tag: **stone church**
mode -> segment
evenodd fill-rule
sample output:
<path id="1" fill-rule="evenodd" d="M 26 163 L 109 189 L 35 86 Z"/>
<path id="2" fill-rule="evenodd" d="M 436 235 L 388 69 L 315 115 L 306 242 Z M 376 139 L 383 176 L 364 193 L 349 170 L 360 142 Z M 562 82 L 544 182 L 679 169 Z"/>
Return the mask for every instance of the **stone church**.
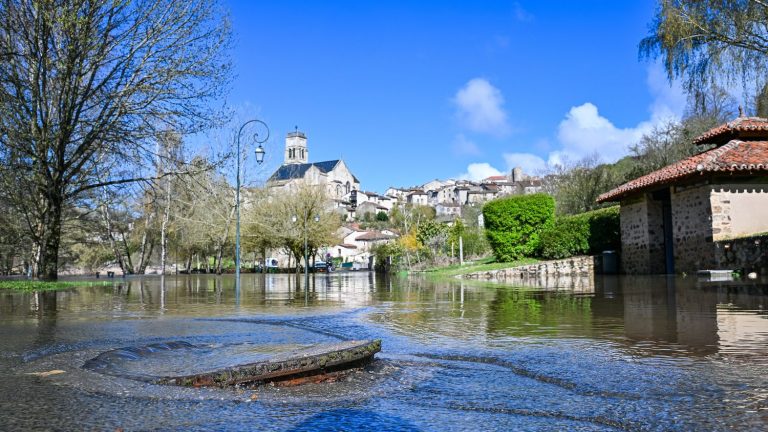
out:
<path id="1" fill-rule="evenodd" d="M 297 188 L 299 184 L 320 185 L 325 187 L 329 196 L 336 204 L 336 208 L 345 208 L 348 204 L 353 191 L 360 191 L 360 182 L 341 159 L 317 162 L 308 162 L 309 158 L 306 135 L 300 131 L 288 132 L 286 139 L 284 163 L 277 169 L 267 181 L 267 187 L 288 190 Z"/>

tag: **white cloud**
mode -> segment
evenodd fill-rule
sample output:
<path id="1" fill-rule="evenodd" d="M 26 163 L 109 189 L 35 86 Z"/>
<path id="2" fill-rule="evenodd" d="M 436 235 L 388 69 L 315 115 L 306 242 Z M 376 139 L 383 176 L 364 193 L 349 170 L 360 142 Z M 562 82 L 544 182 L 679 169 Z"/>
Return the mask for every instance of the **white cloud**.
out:
<path id="1" fill-rule="evenodd" d="M 577 160 L 596 153 L 605 161 L 614 161 L 627 154 L 630 146 L 638 141 L 643 135 L 651 129 L 652 123 L 648 121 L 644 121 L 633 127 L 627 128 L 619 128 L 606 118 L 600 115 L 597 107 L 593 104 L 588 102 L 578 106 L 572 107 L 558 128 L 558 138 L 561 148 L 549 154 L 549 164 L 557 164 L 566 159 Z"/>
<path id="2" fill-rule="evenodd" d="M 467 138 L 462 134 L 458 134 L 455 138 L 452 145 L 453 153 L 457 155 L 466 155 L 477 156 L 481 154 L 479 147 L 472 141 Z"/>
<path id="3" fill-rule="evenodd" d="M 507 119 L 507 114 L 503 109 L 504 99 L 500 91 L 483 78 L 474 78 L 458 91 L 453 100 L 457 108 L 457 116 L 464 127 L 475 132 L 487 133 L 492 135 L 501 136 L 508 134 L 510 130 Z"/>
<path id="4" fill-rule="evenodd" d="M 648 67 L 646 83 L 654 101 L 648 106 L 649 118 L 627 128 L 616 127 L 611 121 L 599 113 L 597 106 L 589 102 L 571 108 L 559 125 L 558 132 L 559 149 L 549 153 L 548 162 L 556 165 L 567 159 L 573 161 L 595 154 L 599 155 L 603 161 L 613 162 L 629 154 L 629 147 L 637 143 L 645 133 L 649 132 L 654 126 L 671 119 L 680 119 L 687 101 L 679 83 L 669 84 L 660 63 Z"/>
<path id="5" fill-rule="evenodd" d="M 529 153 L 505 153 L 503 157 L 506 163 L 507 171 L 509 171 L 518 166 L 522 168 L 524 173 L 535 175 L 541 173 L 547 169 L 547 162 L 539 156 Z"/>
<path id="6" fill-rule="evenodd" d="M 467 172 L 458 176 L 459 179 L 470 180 L 475 181 L 479 181 L 488 177 L 502 175 L 503 173 L 493 167 L 488 163 L 471 163 L 467 168 Z"/>
<path id="7" fill-rule="evenodd" d="M 671 119 L 680 119 L 685 108 L 686 98 L 679 83 L 669 84 L 662 68 L 658 63 L 648 67 L 646 83 L 654 101 L 648 106 L 648 118 L 628 127 L 620 128 L 600 113 L 598 107 L 590 101 L 570 108 L 559 124 L 557 132 L 557 142 L 551 145 L 545 141 L 540 140 L 532 146 L 541 149 L 546 156 L 538 155 L 534 153 L 508 153 L 502 154 L 508 170 L 520 165 L 526 174 L 537 174 L 552 166 L 574 161 L 597 154 L 603 162 L 613 162 L 629 154 L 629 147 L 638 142 L 643 135 L 651 130 L 654 126 Z M 471 178 L 470 168 L 474 168 L 477 173 L 482 168 L 489 172 L 498 170 L 487 163 L 476 163 L 468 166 L 467 178 Z"/>

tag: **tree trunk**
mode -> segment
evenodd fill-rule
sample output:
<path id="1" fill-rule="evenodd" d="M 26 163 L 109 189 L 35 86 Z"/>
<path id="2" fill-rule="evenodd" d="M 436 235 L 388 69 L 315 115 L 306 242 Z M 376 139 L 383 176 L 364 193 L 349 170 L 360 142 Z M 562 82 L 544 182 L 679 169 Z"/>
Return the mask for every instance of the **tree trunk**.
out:
<path id="1" fill-rule="evenodd" d="M 169 220 L 170 213 L 171 195 L 171 181 L 166 179 L 166 194 L 165 198 L 166 200 L 161 227 L 161 274 L 165 274 L 166 267 L 167 251 L 167 237 L 166 233 Z"/>
<path id="2" fill-rule="evenodd" d="M 218 275 L 222 274 L 222 263 L 223 249 L 223 245 L 219 245 L 218 248 L 217 252 L 215 266 L 216 264 L 216 272 Z"/>
<path id="3" fill-rule="evenodd" d="M 61 223 L 63 208 L 63 197 L 57 186 L 52 186 L 44 197 L 45 201 L 45 209 L 43 213 L 40 227 L 41 231 L 38 238 L 39 246 L 39 256 L 37 273 L 37 277 L 42 280 L 49 281 L 53 281 L 57 280 L 58 272 L 58 261 L 61 233 Z"/>
<path id="4" fill-rule="evenodd" d="M 144 274 L 145 272 L 151 256 L 154 244 L 150 238 L 149 231 L 154 218 L 154 212 L 150 211 L 145 220 L 145 229 L 142 236 L 142 240 L 140 246 L 140 259 L 137 271 L 138 274 Z"/>
<path id="5" fill-rule="evenodd" d="M 134 267 L 132 261 L 130 250 L 126 237 L 126 233 L 123 231 L 121 231 L 121 242 L 125 252 L 125 255 L 123 256 L 125 268 L 123 270 L 123 274 L 134 274 Z"/>
<path id="6" fill-rule="evenodd" d="M 130 273 L 132 269 L 129 269 L 124 257 L 113 234 L 113 226 L 111 216 L 105 202 L 101 205 L 102 217 L 106 225 L 108 239 L 113 252 L 123 274 Z"/>

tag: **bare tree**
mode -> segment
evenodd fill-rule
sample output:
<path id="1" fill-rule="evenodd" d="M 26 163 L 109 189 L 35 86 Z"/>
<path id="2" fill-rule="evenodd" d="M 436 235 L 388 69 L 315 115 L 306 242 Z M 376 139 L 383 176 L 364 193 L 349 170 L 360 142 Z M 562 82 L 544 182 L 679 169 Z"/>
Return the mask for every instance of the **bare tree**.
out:
<path id="1" fill-rule="evenodd" d="M 231 69 L 227 49 L 231 37 L 226 16 L 215 0 L 0 0 L 0 166 L 20 179 L 14 203 L 26 216 L 29 231 L 34 243 L 38 278 L 57 279 L 63 208 L 95 189 L 155 178 L 156 173 L 150 168 L 156 156 L 153 144 L 159 133 L 170 129 L 185 134 L 206 128 L 219 119 L 220 110 L 212 108 L 227 87 Z"/>
<path id="2" fill-rule="evenodd" d="M 602 163 L 599 155 L 593 154 L 574 163 L 566 163 L 554 167 L 554 172 L 548 176 L 547 192 L 555 197 L 557 212 L 561 214 L 576 214 L 595 209 L 602 206 L 595 201 L 599 195 L 623 183 L 627 177 L 632 164 L 627 164 L 628 160 L 624 159 L 615 164 Z"/>

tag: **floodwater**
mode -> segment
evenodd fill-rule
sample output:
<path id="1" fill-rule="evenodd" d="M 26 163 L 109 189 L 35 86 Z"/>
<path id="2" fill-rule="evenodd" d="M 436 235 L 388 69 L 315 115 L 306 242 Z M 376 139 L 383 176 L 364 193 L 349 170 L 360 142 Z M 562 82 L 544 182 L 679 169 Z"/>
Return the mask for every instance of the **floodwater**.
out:
<path id="1" fill-rule="evenodd" d="M 711 283 L 689 278 L 652 277 L 642 278 L 597 277 L 592 281 L 549 281 L 548 286 L 436 281 L 420 278 L 380 278 L 368 273 L 335 273 L 313 276 L 308 293 L 292 275 L 244 275 L 240 292 L 236 293 L 232 276 L 182 276 L 115 279 L 113 285 L 84 287 L 56 293 L 23 293 L 0 291 L 0 430 L 362 430 L 447 431 L 456 430 L 686 430 L 768 430 L 768 286 L 764 283 Z M 142 381 L 139 376 L 226 365 L 243 358 L 263 358 L 277 352 L 340 341 L 381 338 L 382 351 L 370 365 L 331 382 L 292 387 L 266 386 L 254 388 L 200 389 L 158 385 Z M 83 367 L 87 362 L 109 351 L 121 359 L 104 370 Z M 147 350 L 145 346 L 176 348 Z"/>

